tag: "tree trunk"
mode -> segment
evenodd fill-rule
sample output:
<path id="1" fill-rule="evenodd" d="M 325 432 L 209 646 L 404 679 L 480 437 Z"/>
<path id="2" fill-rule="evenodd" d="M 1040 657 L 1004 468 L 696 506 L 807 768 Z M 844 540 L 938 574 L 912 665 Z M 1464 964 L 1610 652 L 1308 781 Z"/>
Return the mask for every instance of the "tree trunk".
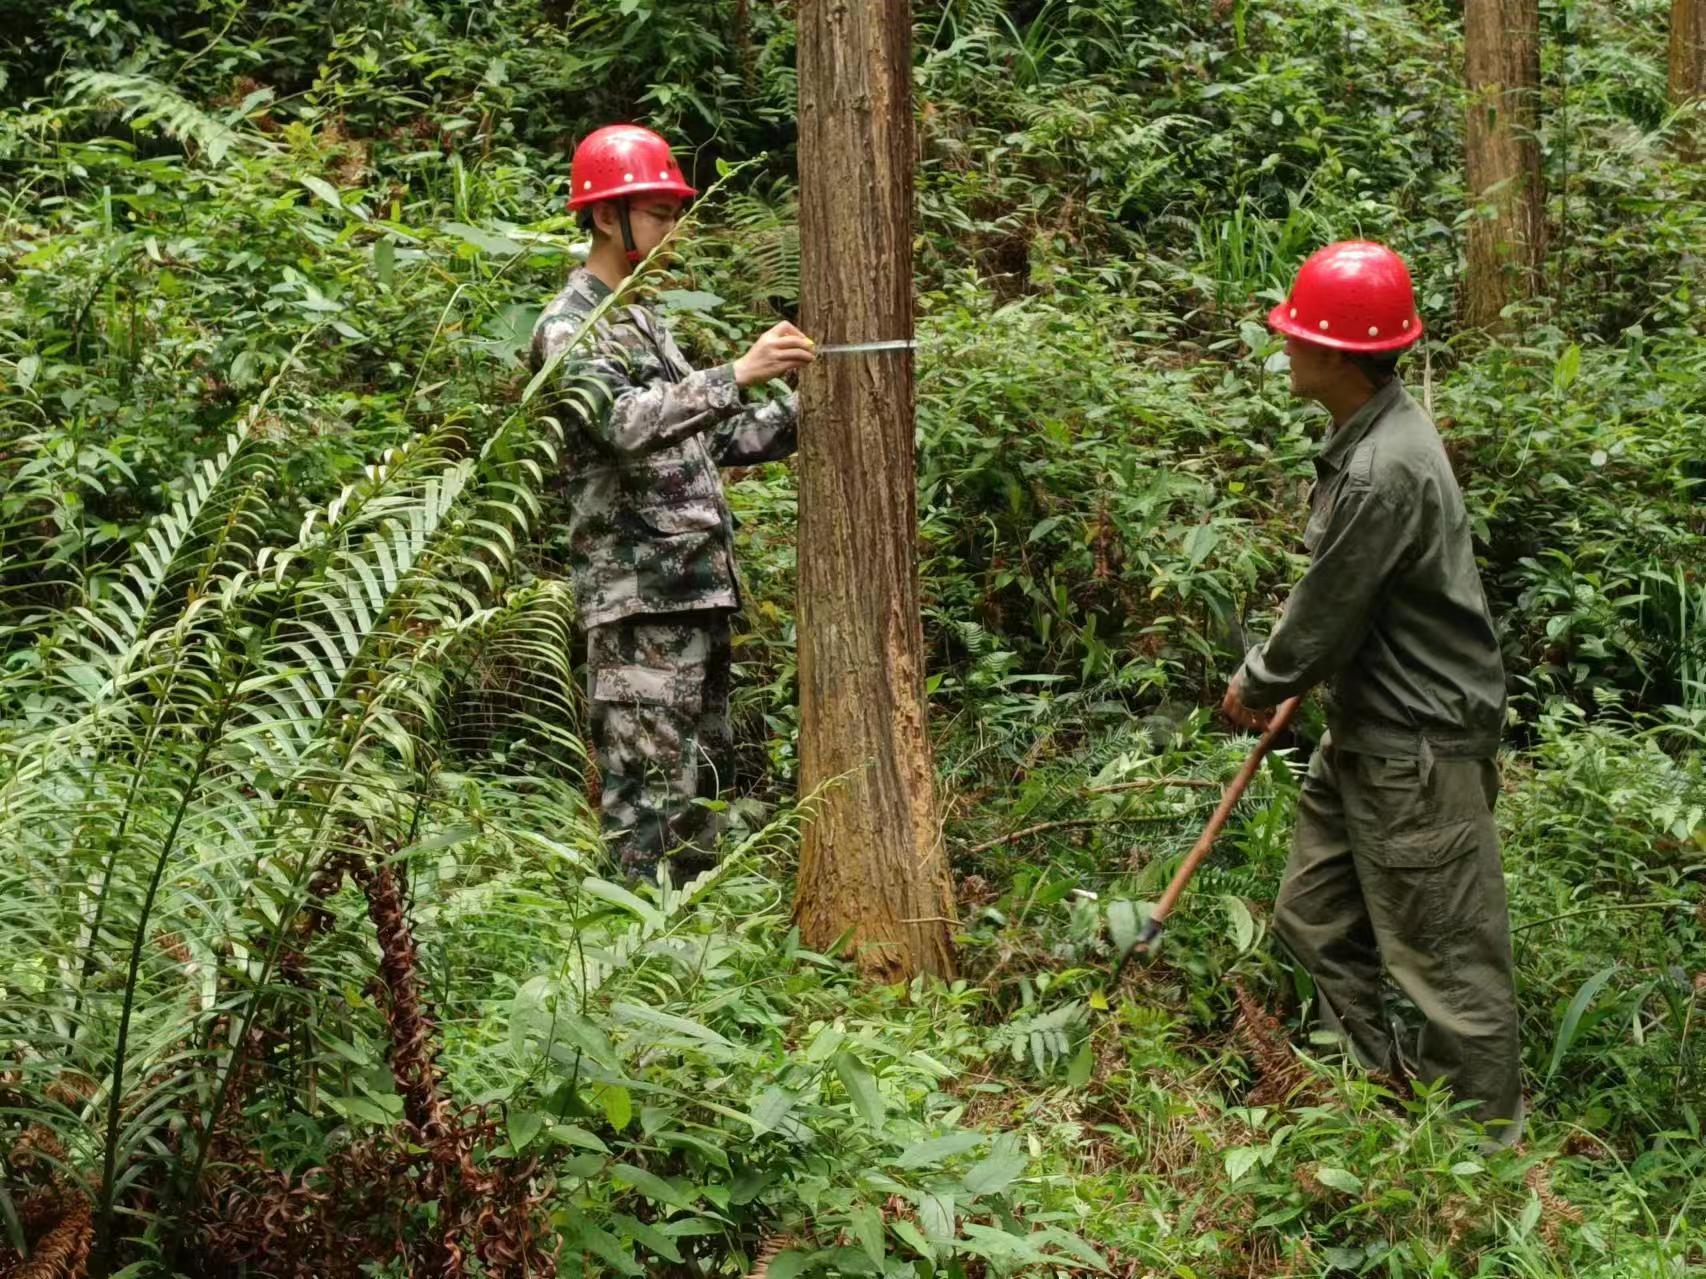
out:
<path id="1" fill-rule="evenodd" d="M 922 972 L 952 975 L 952 890 L 936 804 L 927 722 L 916 557 L 913 369 L 906 351 L 824 357 L 802 379 L 798 601 L 801 793 L 818 797 L 805 832 L 794 914 L 807 944 L 824 950 L 847 934 L 847 951 L 867 974 L 893 981 Z M 912 331 L 911 222 L 914 162 L 910 0 L 801 0 L 798 19 L 799 135 L 802 324 L 822 344 L 909 337 Z"/>
<path id="2" fill-rule="evenodd" d="M 1672 0 L 1668 65 L 1669 96 L 1673 105 L 1680 107 L 1706 97 L 1706 0 Z M 1697 121 L 1690 120 L 1683 125 L 1682 147 L 1685 154 L 1692 154 L 1699 148 L 1700 128 Z"/>
<path id="3" fill-rule="evenodd" d="M 1492 329 L 1501 328 L 1500 312 L 1507 304 L 1536 295 L 1545 254 L 1545 197 L 1538 132 L 1539 68 L 1539 0 L 1464 0 L 1467 97 L 1466 132 L 1467 185 L 1474 210 L 1468 229 L 1465 318 L 1471 325 Z"/>

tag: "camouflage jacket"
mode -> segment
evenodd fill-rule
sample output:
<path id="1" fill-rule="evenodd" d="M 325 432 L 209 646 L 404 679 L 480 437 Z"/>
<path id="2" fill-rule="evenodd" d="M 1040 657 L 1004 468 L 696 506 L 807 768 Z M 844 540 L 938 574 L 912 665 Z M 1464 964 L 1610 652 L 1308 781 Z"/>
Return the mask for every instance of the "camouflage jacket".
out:
<path id="1" fill-rule="evenodd" d="M 659 318 L 642 306 L 614 306 L 557 368 L 561 387 L 579 394 L 565 400 L 571 431 L 567 459 L 571 583 L 583 625 L 593 628 L 639 613 L 661 614 L 740 605 L 733 550 L 733 522 L 717 468 L 781 459 L 794 451 L 796 439 L 795 399 L 745 406 L 731 364 L 694 371 Z M 586 269 L 578 269 L 536 322 L 531 353 L 536 370 L 565 348 L 610 290 Z"/>

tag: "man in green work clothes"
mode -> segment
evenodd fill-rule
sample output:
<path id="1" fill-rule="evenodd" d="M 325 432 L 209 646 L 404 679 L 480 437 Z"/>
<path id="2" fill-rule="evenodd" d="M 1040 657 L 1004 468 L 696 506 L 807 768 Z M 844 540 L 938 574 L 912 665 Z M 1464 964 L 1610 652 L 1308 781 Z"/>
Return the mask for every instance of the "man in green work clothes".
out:
<path id="1" fill-rule="evenodd" d="M 1268 709 L 1323 682 L 1328 733 L 1313 757 L 1302 790 L 1292 850 L 1275 908 L 1275 932 L 1315 980 L 1319 1015 L 1372 1070 L 1402 1065 L 1381 1004 L 1381 965 L 1426 1019 L 1410 1069 L 1422 1081 L 1445 1080 L 1502 1142 L 1516 1141 L 1522 1117 L 1518 1030 L 1508 912 L 1493 812 L 1499 781 L 1495 759 L 1506 698 L 1501 655 L 1474 558 L 1464 502 L 1435 427 L 1394 375 L 1398 355 L 1423 332 L 1406 266 L 1393 251 L 1364 241 L 1326 246 L 1303 264 L 1289 297 L 1270 314 L 1271 326 L 1287 335 L 1292 390 L 1329 410 L 1334 426 L 1320 449 L 1304 542 L 1312 561 L 1267 643 L 1252 650 L 1228 687 L 1222 709 L 1241 726 L 1264 728 Z"/>
<path id="2" fill-rule="evenodd" d="M 581 621 L 587 630 L 590 728 L 602 780 L 601 821 L 609 845 L 630 877 L 654 878 L 663 859 L 674 856 L 688 873 L 707 866 L 718 828 L 704 804 L 726 783 L 733 743 L 728 717 L 732 617 L 740 605 L 730 515 L 717 468 L 781 459 L 795 450 L 794 398 L 747 404 L 743 391 L 810 363 L 813 343 L 789 323 L 776 325 L 733 363 L 693 370 L 659 318 L 642 305 L 610 306 L 582 331 L 640 261 L 673 231 L 685 197 L 693 195 L 663 137 L 638 126 L 614 124 L 584 138 L 572 159 L 570 204 L 592 235 L 592 251 L 538 320 L 532 344 L 536 368 L 558 357 L 575 431 L 567 451 L 571 583 Z"/>

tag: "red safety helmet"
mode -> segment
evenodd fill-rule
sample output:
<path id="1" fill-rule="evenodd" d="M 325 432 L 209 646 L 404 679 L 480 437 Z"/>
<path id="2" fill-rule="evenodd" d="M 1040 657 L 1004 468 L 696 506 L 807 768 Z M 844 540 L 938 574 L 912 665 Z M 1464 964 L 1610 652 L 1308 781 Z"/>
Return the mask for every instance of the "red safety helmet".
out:
<path id="1" fill-rule="evenodd" d="M 665 139 L 649 129 L 634 125 L 609 125 L 596 130 L 579 143 L 571 163 L 571 194 L 567 207 L 574 210 L 599 201 L 659 193 L 688 198 L 698 193 L 687 183 Z"/>
<path id="2" fill-rule="evenodd" d="M 1287 299 L 1271 310 L 1268 319 L 1272 329 L 1322 346 L 1362 353 L 1394 352 L 1407 347 L 1423 336 L 1423 323 L 1416 309 L 1411 276 L 1402 258 L 1388 247 L 1368 241 L 1343 241 L 1319 249 L 1302 264 Z"/>

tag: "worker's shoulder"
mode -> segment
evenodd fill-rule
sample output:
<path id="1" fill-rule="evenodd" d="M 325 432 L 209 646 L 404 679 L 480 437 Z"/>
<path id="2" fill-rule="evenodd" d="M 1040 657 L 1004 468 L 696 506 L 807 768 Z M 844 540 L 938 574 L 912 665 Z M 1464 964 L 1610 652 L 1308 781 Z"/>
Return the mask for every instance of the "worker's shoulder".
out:
<path id="1" fill-rule="evenodd" d="M 1351 484 L 1383 498 L 1394 499 L 1414 494 L 1442 473 L 1449 475 L 1449 464 L 1438 432 L 1422 406 L 1401 388 L 1391 406 L 1383 413 L 1353 451 L 1347 469 Z"/>
<path id="2" fill-rule="evenodd" d="M 572 272 L 562 288 L 542 310 L 535 327 L 559 326 L 568 322 L 577 326 L 587 317 L 595 313 L 610 291 L 583 267 Z M 614 307 L 605 314 L 612 317 L 618 313 Z"/>
<path id="3" fill-rule="evenodd" d="M 599 314 L 599 309 L 609 296 L 609 290 L 581 267 L 573 272 L 564 287 L 543 309 L 534 326 L 534 346 L 536 358 L 548 358 L 584 334 L 589 354 L 612 353 L 612 348 L 630 351 L 655 345 L 656 320 L 641 306 L 625 304 L 612 305 Z"/>

